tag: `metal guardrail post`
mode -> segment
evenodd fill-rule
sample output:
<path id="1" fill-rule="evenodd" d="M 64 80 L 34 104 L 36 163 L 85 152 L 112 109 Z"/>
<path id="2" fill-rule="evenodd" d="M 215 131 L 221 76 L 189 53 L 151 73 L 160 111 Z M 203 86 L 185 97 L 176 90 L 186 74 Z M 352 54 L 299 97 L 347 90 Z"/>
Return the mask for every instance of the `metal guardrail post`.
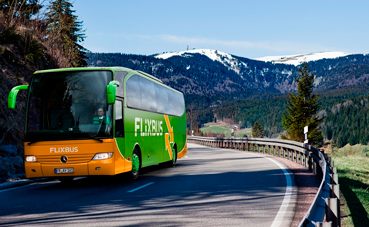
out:
<path id="1" fill-rule="evenodd" d="M 335 227 L 340 226 L 338 225 L 339 213 L 338 215 L 339 206 L 338 199 L 336 198 L 327 198 L 326 201 L 326 217 L 327 221 L 332 222 L 332 226 Z"/>
<path id="2" fill-rule="evenodd" d="M 276 154 L 275 150 L 275 146 L 272 146 L 273 152 L 274 157 Z"/>

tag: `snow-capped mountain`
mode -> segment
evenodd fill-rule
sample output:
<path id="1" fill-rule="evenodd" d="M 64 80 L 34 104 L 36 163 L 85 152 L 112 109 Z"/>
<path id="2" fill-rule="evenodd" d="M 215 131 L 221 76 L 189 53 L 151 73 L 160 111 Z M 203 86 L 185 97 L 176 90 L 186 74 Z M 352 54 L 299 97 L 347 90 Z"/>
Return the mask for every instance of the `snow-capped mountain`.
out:
<path id="1" fill-rule="evenodd" d="M 275 56 L 270 56 L 258 58 L 254 59 L 256 60 L 268 62 L 278 63 L 287 64 L 291 64 L 297 66 L 305 62 L 315 61 L 323 59 L 332 59 L 345 56 L 350 55 L 350 53 L 338 52 L 316 52 L 318 53 L 302 54 L 293 55 Z"/>
<path id="2" fill-rule="evenodd" d="M 229 69 L 235 71 L 238 75 L 240 72 L 240 67 L 247 68 L 247 64 L 240 60 L 227 53 L 221 51 L 209 49 L 193 49 L 193 50 L 174 52 L 165 53 L 154 56 L 156 58 L 163 59 L 167 59 L 176 56 L 187 57 L 191 57 L 195 54 L 200 54 L 205 56 L 209 58 L 214 61 L 217 61 L 221 63 Z M 278 56 L 269 56 L 258 58 L 252 59 L 255 60 L 276 63 L 288 64 L 297 66 L 305 62 L 315 61 L 323 59 L 332 59 L 349 55 L 352 55 L 349 53 L 334 51 L 329 52 L 320 52 L 305 54 L 288 55 Z"/>
<path id="3" fill-rule="evenodd" d="M 235 71 L 238 75 L 240 72 L 240 67 L 242 66 L 246 68 L 247 68 L 247 64 L 241 61 L 229 54 L 221 51 L 209 49 L 194 49 L 192 50 L 184 51 L 167 53 L 161 54 L 154 56 L 156 58 L 163 59 L 167 59 L 174 56 L 188 57 L 192 57 L 194 53 L 195 54 L 200 54 L 206 56 L 212 60 L 217 61 L 221 63 L 229 69 Z"/>
<path id="4" fill-rule="evenodd" d="M 369 55 L 358 54 L 352 55 L 341 52 L 325 52 L 301 55 L 269 57 L 253 59 L 236 56 L 216 50 L 202 49 L 195 49 L 186 51 L 166 53 L 153 56 L 122 54 L 89 54 L 89 65 L 100 67 L 112 65 L 119 65 L 143 71 L 155 76 L 160 79 L 166 84 L 188 95 L 200 96 L 204 97 L 219 96 L 235 99 L 239 99 L 256 95 L 260 92 L 277 94 L 296 91 L 296 82 L 294 78 L 298 75 L 299 64 L 304 61 L 308 61 L 308 66 L 316 77 L 314 82 L 316 89 L 327 90 L 359 85 L 369 85 Z M 277 62 L 286 64 L 276 64 Z"/>

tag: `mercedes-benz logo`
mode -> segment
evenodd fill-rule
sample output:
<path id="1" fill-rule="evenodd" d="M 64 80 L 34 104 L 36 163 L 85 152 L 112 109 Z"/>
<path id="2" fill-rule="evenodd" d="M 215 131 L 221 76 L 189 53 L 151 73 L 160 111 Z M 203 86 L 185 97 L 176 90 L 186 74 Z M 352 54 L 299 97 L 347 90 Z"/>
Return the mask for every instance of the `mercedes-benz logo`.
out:
<path id="1" fill-rule="evenodd" d="M 68 159 L 67 156 L 63 155 L 60 160 L 61 160 L 62 163 L 66 163 Z"/>

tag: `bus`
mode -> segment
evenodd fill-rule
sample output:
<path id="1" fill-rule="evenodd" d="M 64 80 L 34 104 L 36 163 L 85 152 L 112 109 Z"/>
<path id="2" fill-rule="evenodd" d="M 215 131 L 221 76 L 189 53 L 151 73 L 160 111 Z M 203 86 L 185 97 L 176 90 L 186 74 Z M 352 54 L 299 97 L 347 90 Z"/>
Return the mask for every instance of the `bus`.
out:
<path id="1" fill-rule="evenodd" d="M 77 176 L 104 175 L 114 175 L 129 172 L 133 179 L 137 178 L 141 168 L 162 163 L 173 167 L 177 160 L 187 154 L 186 129 L 186 118 L 184 97 L 182 93 L 163 84 L 161 80 L 147 73 L 123 67 L 87 67 L 44 70 L 34 72 L 30 84 L 17 86 L 10 91 L 8 98 L 8 108 L 14 109 L 16 104 L 16 96 L 20 90 L 28 90 L 26 110 L 24 153 L 25 172 L 27 178 L 48 177 L 58 178 L 62 182 L 70 182 Z"/>

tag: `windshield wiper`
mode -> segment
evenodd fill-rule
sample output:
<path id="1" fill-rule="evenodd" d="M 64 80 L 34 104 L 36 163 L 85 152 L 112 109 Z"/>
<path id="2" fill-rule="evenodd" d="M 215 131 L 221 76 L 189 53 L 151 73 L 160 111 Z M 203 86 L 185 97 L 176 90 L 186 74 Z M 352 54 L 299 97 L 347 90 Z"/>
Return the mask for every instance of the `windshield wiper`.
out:
<path id="1" fill-rule="evenodd" d="M 44 140 L 36 140 L 38 141 L 34 140 L 36 141 L 32 141 L 27 144 L 28 145 L 32 145 L 30 144 L 36 143 L 42 141 L 46 141 Z"/>
<path id="2" fill-rule="evenodd" d="M 77 138 L 79 137 L 65 137 L 59 138 L 61 137 L 57 138 L 53 137 L 51 138 L 41 138 L 36 140 L 32 140 L 26 145 L 30 145 L 34 143 L 45 141 L 51 141 L 68 140 L 76 140 L 81 139 L 81 137 Z M 98 141 L 102 143 L 105 142 L 102 139 L 98 138 L 87 133 L 82 134 L 88 138 L 88 139 L 92 139 Z"/>
<path id="3" fill-rule="evenodd" d="M 103 143 L 103 140 L 91 135 L 87 133 L 84 134 L 87 135 L 88 138 L 96 140 L 102 143 Z"/>

